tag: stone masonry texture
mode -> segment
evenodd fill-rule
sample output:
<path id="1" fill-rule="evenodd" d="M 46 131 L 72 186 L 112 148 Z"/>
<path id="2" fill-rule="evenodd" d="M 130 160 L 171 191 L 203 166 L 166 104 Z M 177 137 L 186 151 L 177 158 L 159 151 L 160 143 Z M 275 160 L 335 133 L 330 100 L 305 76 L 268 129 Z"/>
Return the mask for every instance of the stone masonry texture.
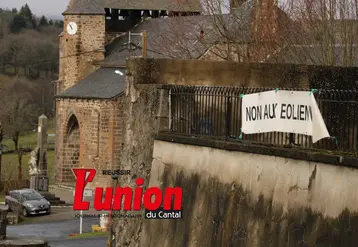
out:
<path id="1" fill-rule="evenodd" d="M 123 102 L 125 106 L 123 112 L 123 141 L 124 143 L 121 158 L 121 169 L 131 169 L 131 177 L 126 176 L 120 179 L 119 185 L 122 187 L 128 186 L 135 187 L 135 180 L 140 177 L 144 179 L 145 183 L 142 190 L 144 190 L 148 187 L 154 140 L 154 134 L 158 132 L 161 128 L 165 129 L 166 122 L 161 120 L 158 116 L 160 105 L 160 92 L 159 85 L 141 84 L 135 84 L 135 78 L 129 75 L 127 78 L 127 87 Z M 115 218 L 112 226 L 116 236 L 116 246 L 138 246 L 139 242 L 141 229 L 143 222 L 142 218 Z M 137 214 L 139 212 L 131 212 Z"/>
<path id="2" fill-rule="evenodd" d="M 115 169 L 119 166 L 120 150 L 122 143 L 122 139 L 121 135 L 122 131 L 120 122 L 121 120 L 121 106 L 120 99 L 110 101 L 104 100 L 84 100 L 62 99 L 57 101 L 57 114 L 56 123 L 57 132 L 56 151 L 57 181 L 63 183 L 72 183 L 75 181 L 72 173 L 71 168 L 76 167 L 97 168 L 96 182 L 89 184 L 92 186 L 100 186 L 107 185 L 111 180 L 107 177 L 100 176 L 103 169 Z"/>
<path id="3" fill-rule="evenodd" d="M 105 33 L 105 19 L 103 15 L 66 15 L 64 22 L 64 30 L 60 37 L 60 70 L 59 79 L 61 82 L 61 89 L 66 90 L 95 70 L 95 68 L 92 64 L 96 61 L 100 61 L 104 59 Z M 75 35 L 69 35 L 66 30 L 68 22 L 75 22 L 79 29 Z"/>

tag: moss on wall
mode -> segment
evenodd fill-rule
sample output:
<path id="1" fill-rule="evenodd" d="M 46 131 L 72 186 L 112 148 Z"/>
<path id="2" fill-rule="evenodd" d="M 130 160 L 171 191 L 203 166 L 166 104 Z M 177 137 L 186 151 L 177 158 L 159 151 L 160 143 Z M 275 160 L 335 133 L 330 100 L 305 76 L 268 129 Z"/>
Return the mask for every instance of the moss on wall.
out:
<path id="1" fill-rule="evenodd" d="M 310 208 L 285 209 L 282 205 L 276 205 L 271 198 L 265 198 L 261 195 L 253 201 L 250 196 L 250 192 L 246 191 L 238 184 L 223 184 L 214 178 L 207 178 L 205 174 L 184 175 L 183 171 L 177 170 L 170 165 L 166 165 L 162 180 L 162 188 L 175 185 L 183 188 L 184 195 L 183 200 L 183 220 L 146 220 L 144 224 L 144 235 L 141 242 L 141 246 L 158 246 L 158 242 L 164 244 L 160 246 L 184 247 L 191 246 L 221 246 L 225 247 L 256 246 L 278 247 L 319 246 L 326 247 L 335 246 L 356 246 L 358 242 L 358 214 L 344 210 L 337 219 L 328 218 L 317 212 L 313 212 Z"/>

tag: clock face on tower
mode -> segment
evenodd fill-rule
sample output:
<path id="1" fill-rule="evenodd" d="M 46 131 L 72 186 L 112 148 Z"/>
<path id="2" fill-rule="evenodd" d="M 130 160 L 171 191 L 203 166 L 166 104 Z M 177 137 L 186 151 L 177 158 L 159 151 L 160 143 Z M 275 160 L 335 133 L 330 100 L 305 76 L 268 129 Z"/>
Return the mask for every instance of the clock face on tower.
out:
<path id="1" fill-rule="evenodd" d="M 74 22 L 69 22 L 67 26 L 67 32 L 69 35 L 73 35 L 76 34 L 77 30 L 77 24 Z"/>

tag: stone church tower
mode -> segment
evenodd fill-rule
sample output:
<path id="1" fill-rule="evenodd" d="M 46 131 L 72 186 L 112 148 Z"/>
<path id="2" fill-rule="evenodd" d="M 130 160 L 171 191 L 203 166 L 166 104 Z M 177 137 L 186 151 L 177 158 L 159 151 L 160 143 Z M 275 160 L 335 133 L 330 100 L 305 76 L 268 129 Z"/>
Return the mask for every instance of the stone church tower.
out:
<path id="1" fill-rule="evenodd" d="M 71 0 L 64 14 L 64 29 L 60 37 L 60 58 L 59 81 L 57 92 L 62 92 L 76 84 L 98 68 L 93 65 L 105 58 L 105 45 L 113 40 L 121 34 L 129 31 L 136 25 L 149 15 L 153 18 L 160 18 L 165 16 L 194 15 L 200 14 L 201 5 L 199 0 L 193 0 L 188 3 L 182 3 L 178 0 L 178 4 L 172 4 L 176 1 L 166 0 L 158 3 L 147 1 L 114 1 L 110 4 L 103 0 L 93 1 Z"/>
<path id="2" fill-rule="evenodd" d="M 94 61 L 100 61 L 104 59 L 105 53 L 105 17 L 104 12 L 90 9 L 82 9 L 77 12 L 75 8 L 75 0 L 71 0 L 67 10 L 63 13 L 64 17 L 64 28 L 63 32 L 60 36 L 60 65 L 59 76 L 60 86 L 59 91 L 63 91 L 69 88 L 95 70 L 95 67 L 92 65 Z"/>
<path id="3" fill-rule="evenodd" d="M 125 88 L 125 69 L 120 61 L 116 61 L 117 64 L 102 64 L 104 60 L 112 55 L 123 61 L 130 53 L 123 55 L 119 53 L 123 50 L 110 49 L 110 43 L 123 46 L 128 47 L 126 35 L 140 25 L 149 25 L 153 23 L 165 23 L 164 19 L 172 16 L 199 15 L 201 11 L 200 0 L 190 0 L 190 4 L 181 0 L 170 0 L 152 1 L 142 0 L 136 1 L 80 0 L 71 0 L 64 14 L 64 29 L 60 37 L 60 65 L 56 96 L 56 182 L 73 186 L 75 181 L 71 168 L 81 167 L 94 168 L 100 171 L 106 169 L 119 169 L 121 164 L 120 160 L 123 138 L 123 119 L 124 111 L 122 101 Z M 99 174 L 91 185 L 106 187 L 110 181 L 107 176 Z M 163 17 L 163 21 L 153 20 Z"/>

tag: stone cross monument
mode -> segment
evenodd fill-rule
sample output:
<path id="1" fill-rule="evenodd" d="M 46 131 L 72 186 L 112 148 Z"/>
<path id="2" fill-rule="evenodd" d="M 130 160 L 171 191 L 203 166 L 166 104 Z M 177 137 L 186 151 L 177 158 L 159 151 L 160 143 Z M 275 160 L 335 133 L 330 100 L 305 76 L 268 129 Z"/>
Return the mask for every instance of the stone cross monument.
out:
<path id="1" fill-rule="evenodd" d="M 31 153 L 31 158 L 29 162 L 29 166 L 30 170 L 29 172 L 31 176 L 30 184 L 30 188 L 42 192 L 48 192 L 48 181 L 47 162 L 47 158 L 46 160 L 47 154 L 47 118 L 44 114 L 39 117 L 38 124 L 37 147 Z"/>

